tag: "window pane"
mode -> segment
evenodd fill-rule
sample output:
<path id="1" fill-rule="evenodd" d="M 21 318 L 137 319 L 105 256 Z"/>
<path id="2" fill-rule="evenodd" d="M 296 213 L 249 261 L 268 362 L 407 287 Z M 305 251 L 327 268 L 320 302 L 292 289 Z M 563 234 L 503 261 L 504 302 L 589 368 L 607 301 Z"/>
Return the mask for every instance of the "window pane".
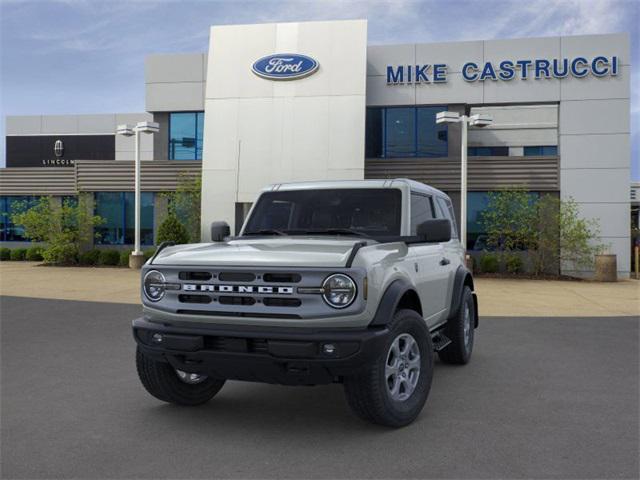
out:
<path id="1" fill-rule="evenodd" d="M 381 108 L 368 108 L 366 112 L 365 154 L 367 158 L 378 158 L 382 157 L 383 141 L 383 116 L 384 110 Z"/>
<path id="2" fill-rule="evenodd" d="M 204 112 L 197 112 L 197 116 L 196 121 L 197 121 L 196 130 L 196 159 L 200 160 L 202 159 L 203 143 L 204 121 Z"/>
<path id="3" fill-rule="evenodd" d="M 444 217 L 449 219 L 451 223 L 452 238 L 458 238 L 457 227 L 455 220 L 455 216 L 451 202 L 447 201 L 440 197 L 437 197 L 437 202 L 440 208 L 444 215 Z"/>
<path id="4" fill-rule="evenodd" d="M 545 156 L 557 156 L 557 146 L 543 146 L 542 149 L 542 155 Z"/>
<path id="5" fill-rule="evenodd" d="M 140 223 L 141 245 L 153 245 L 153 225 L 154 203 L 154 194 L 151 192 L 141 192 L 141 216 Z M 124 198 L 125 220 L 125 232 L 124 243 L 129 244 L 134 244 L 135 240 L 135 196 L 134 192 L 124 192 Z"/>
<path id="6" fill-rule="evenodd" d="M 124 213 L 122 205 L 122 192 L 97 192 L 95 195 L 95 214 L 101 217 L 105 222 L 96 228 L 96 232 L 101 236 L 95 242 L 99 244 L 106 244 L 111 245 L 124 243 Z"/>
<path id="7" fill-rule="evenodd" d="M 0 204 L 1 225 L 2 230 L 0 234 L 0 240 L 5 241 L 30 241 L 24 235 L 24 228 L 20 225 L 14 224 L 11 219 L 12 215 L 29 209 L 37 204 L 39 198 L 31 196 L 8 196 L 2 198 Z"/>
<path id="8" fill-rule="evenodd" d="M 436 114 L 441 111 L 446 110 L 446 107 L 419 107 L 417 110 L 417 120 L 418 124 L 417 139 L 417 156 L 422 157 L 448 157 L 447 124 L 436 124 Z"/>
<path id="9" fill-rule="evenodd" d="M 468 250 L 474 250 L 479 251 L 487 249 L 486 238 L 486 233 L 481 223 L 482 217 L 482 212 L 487 209 L 489 200 L 487 192 L 469 192 L 467 195 L 467 246 Z"/>
<path id="10" fill-rule="evenodd" d="M 174 160 L 192 160 L 196 159 L 197 135 L 196 129 L 197 121 L 195 112 L 186 112 L 184 113 L 171 113 L 169 121 L 170 128 L 169 135 L 169 159 Z"/>
<path id="11" fill-rule="evenodd" d="M 427 220 L 434 218 L 434 213 L 432 207 L 430 198 L 426 196 L 418 194 L 411 194 L 411 235 L 416 235 L 417 231 L 417 226 Z"/>
<path id="12" fill-rule="evenodd" d="M 385 124 L 386 134 L 386 156 L 391 157 L 410 157 L 415 156 L 416 143 L 415 132 L 415 108 L 388 108 L 386 111 L 386 120 Z"/>

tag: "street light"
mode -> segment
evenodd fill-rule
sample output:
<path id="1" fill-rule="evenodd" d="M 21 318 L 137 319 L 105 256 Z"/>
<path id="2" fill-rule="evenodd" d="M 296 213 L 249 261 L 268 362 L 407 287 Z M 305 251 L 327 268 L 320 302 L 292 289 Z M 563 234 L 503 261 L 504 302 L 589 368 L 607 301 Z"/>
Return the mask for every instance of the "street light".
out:
<path id="1" fill-rule="evenodd" d="M 129 125 L 125 124 L 117 126 L 116 133 L 126 137 L 135 136 L 135 176 L 135 194 L 134 207 L 135 217 L 134 224 L 135 236 L 134 251 L 130 254 L 129 261 L 129 267 L 139 269 L 144 262 L 144 256 L 140 248 L 140 144 L 139 137 L 140 133 L 152 134 L 159 132 L 159 124 L 155 122 L 145 122 L 139 122 L 133 127 Z"/>
<path id="2" fill-rule="evenodd" d="M 484 127 L 492 124 L 492 117 L 484 114 L 476 114 L 469 116 L 460 114 L 456 112 L 443 111 L 436 114 L 436 124 L 447 123 L 462 123 L 461 146 L 461 191 L 460 240 L 466 253 L 467 210 L 467 161 L 468 125 L 479 127 Z"/>

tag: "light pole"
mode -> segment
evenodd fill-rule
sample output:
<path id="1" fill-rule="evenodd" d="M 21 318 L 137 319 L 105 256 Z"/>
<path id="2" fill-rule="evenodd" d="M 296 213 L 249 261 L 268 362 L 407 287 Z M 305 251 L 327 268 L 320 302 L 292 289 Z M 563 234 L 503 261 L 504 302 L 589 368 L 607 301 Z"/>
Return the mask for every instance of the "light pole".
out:
<path id="1" fill-rule="evenodd" d="M 116 133 L 126 137 L 135 136 L 135 146 L 134 179 L 135 191 L 134 210 L 135 214 L 134 227 L 135 234 L 134 249 L 129 258 L 129 268 L 140 269 L 144 262 L 144 256 L 140 248 L 140 154 L 140 133 L 152 134 L 159 132 L 159 124 L 155 122 L 148 122 L 138 122 L 133 128 L 129 125 L 118 125 Z"/>
<path id="2" fill-rule="evenodd" d="M 466 253 L 466 247 L 467 241 L 466 237 L 467 227 L 467 163 L 468 125 L 483 127 L 490 125 L 492 122 L 492 117 L 482 114 L 476 114 L 469 116 L 465 115 L 461 115 L 457 112 L 442 111 L 436 114 L 436 124 L 447 123 L 461 123 L 462 130 L 461 133 L 461 182 L 460 193 L 461 197 L 460 208 L 460 241 Z"/>

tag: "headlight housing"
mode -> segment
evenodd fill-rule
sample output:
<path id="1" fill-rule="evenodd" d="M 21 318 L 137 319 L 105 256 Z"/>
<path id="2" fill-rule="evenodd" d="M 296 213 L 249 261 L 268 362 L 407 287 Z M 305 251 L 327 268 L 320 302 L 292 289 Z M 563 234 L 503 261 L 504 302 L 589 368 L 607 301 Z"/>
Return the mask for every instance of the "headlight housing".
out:
<path id="1" fill-rule="evenodd" d="M 166 281 L 164 275 L 160 272 L 155 270 L 151 270 L 144 275 L 143 286 L 143 290 L 147 299 L 153 302 L 157 302 L 163 298 L 165 294 L 165 285 Z"/>
<path id="2" fill-rule="evenodd" d="M 323 292 L 322 294 L 323 298 L 328 305 L 334 308 L 339 309 L 349 307 L 356 297 L 357 289 L 355 282 L 348 275 L 337 273 L 339 274 L 333 274 L 326 278 L 322 285 Z"/>

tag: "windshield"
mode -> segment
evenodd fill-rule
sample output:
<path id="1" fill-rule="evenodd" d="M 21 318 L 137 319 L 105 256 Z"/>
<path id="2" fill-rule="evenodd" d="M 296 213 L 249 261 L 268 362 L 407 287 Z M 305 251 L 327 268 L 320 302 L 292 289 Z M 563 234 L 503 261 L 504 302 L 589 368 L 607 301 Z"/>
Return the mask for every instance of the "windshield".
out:
<path id="1" fill-rule="evenodd" d="M 374 237 L 396 236 L 400 234 L 401 210 L 401 191 L 397 189 L 329 189 L 325 190 L 304 190 L 273 192 L 268 192 L 261 195 L 245 227 L 244 235 L 266 234 L 275 235 L 302 235 L 307 234 L 352 235 Z"/>

